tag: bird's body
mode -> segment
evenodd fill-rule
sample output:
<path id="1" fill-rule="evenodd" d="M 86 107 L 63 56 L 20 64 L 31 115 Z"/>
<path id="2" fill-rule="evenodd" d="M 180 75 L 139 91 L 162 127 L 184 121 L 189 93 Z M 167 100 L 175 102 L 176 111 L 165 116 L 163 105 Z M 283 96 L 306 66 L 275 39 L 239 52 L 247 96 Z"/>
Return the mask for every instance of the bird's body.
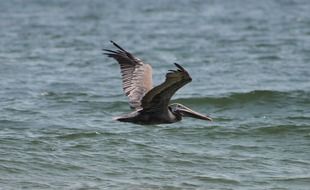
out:
<path id="1" fill-rule="evenodd" d="M 182 118 L 175 115 L 169 110 L 166 112 L 160 113 L 156 113 L 144 112 L 142 108 L 141 110 L 134 111 L 130 113 L 126 114 L 122 116 L 117 117 L 113 118 L 119 121 L 135 123 L 138 124 L 167 124 L 176 122 L 181 120 Z"/>
<path id="2" fill-rule="evenodd" d="M 186 84 L 192 81 L 192 79 L 188 73 L 183 67 L 176 63 L 177 70 L 169 70 L 170 72 L 166 74 L 166 80 L 161 84 L 153 88 L 152 85 L 152 67 L 148 64 L 143 63 L 143 61 L 137 58 L 114 42 L 110 41 L 120 50 L 113 51 L 113 50 L 104 49 L 106 55 L 115 59 L 120 65 L 123 83 L 123 89 L 129 100 L 130 107 L 135 110 L 128 114 L 114 118 L 119 121 L 141 124 L 152 124 L 173 123 L 181 120 L 185 116 L 193 117 L 198 119 L 211 120 L 210 117 L 200 114 L 180 104 L 169 104 L 171 98 L 175 92 Z"/>

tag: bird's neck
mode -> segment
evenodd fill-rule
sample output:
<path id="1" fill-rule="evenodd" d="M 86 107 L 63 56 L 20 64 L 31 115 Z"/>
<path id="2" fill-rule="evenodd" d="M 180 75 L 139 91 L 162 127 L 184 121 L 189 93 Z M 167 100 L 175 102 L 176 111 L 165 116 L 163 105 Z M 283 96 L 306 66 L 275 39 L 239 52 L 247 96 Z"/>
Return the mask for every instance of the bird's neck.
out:
<path id="1" fill-rule="evenodd" d="M 178 113 L 177 112 L 173 112 L 169 110 L 171 114 L 172 114 L 175 119 L 175 121 L 179 121 L 182 120 L 182 116 Z"/>

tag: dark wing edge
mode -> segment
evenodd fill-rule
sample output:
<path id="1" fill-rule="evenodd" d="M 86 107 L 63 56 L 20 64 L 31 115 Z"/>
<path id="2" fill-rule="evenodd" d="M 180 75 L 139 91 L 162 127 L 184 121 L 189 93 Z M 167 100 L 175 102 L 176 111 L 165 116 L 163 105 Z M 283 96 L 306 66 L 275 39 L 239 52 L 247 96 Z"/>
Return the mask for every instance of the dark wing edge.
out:
<path id="1" fill-rule="evenodd" d="M 152 67 L 148 64 L 143 63 L 143 61 L 138 58 L 134 56 L 123 48 L 113 41 L 110 42 L 119 49 L 117 50 L 103 49 L 103 54 L 113 58 L 119 63 L 121 71 L 122 76 L 123 90 L 126 95 L 129 99 L 129 103 L 131 108 L 136 109 L 136 110 L 141 108 L 141 101 L 143 97 L 152 87 Z"/>
<path id="2" fill-rule="evenodd" d="M 161 84 L 155 87 L 151 90 L 143 97 L 142 102 L 142 107 L 144 111 L 150 111 L 148 112 L 157 111 L 163 111 L 167 110 L 171 97 L 176 93 L 176 91 L 188 83 L 192 81 L 192 79 L 189 74 L 183 67 L 176 63 L 173 64 L 179 69 L 175 70 L 168 70 L 171 71 L 167 73 L 165 81 Z"/>

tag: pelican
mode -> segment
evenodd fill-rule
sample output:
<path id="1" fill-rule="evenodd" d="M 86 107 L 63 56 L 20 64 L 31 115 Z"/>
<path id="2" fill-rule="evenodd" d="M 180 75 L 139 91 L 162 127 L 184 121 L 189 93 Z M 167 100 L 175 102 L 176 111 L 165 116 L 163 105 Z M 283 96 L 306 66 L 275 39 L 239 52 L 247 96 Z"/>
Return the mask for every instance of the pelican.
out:
<path id="1" fill-rule="evenodd" d="M 175 93 L 179 89 L 188 83 L 192 81 L 192 79 L 189 74 L 181 65 L 174 63 L 177 68 L 176 70 L 171 70 L 166 74 L 166 78 L 164 82 L 156 87 L 152 87 L 152 67 L 148 64 L 144 63 L 143 61 L 124 49 L 114 42 L 110 42 L 118 49 L 116 50 L 103 49 L 103 54 L 115 59 L 120 66 L 122 78 L 123 90 L 129 100 L 129 105 L 134 111 L 128 114 L 113 118 L 116 120 L 123 122 L 129 122 L 137 124 L 167 124 L 177 122 L 183 119 L 181 117 L 191 117 L 199 119 L 213 121 L 209 116 L 198 113 L 179 103 L 169 104 L 171 98 Z"/>

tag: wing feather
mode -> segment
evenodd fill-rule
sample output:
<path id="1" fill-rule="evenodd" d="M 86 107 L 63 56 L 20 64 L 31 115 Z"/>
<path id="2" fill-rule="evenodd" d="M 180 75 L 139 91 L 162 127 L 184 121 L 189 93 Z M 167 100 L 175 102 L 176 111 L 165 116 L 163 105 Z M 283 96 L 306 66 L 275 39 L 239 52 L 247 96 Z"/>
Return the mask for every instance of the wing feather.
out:
<path id="1" fill-rule="evenodd" d="M 125 50 L 117 44 L 112 41 L 110 42 L 120 50 L 113 50 L 103 49 L 105 54 L 113 58 L 118 62 L 120 66 L 122 79 L 123 83 L 123 90 L 126 95 L 129 99 L 129 103 L 131 108 L 136 109 L 136 110 L 141 108 L 141 101 L 143 97 L 152 87 L 152 67 L 148 64 L 143 63 L 143 61 L 136 57 L 135 57 L 130 53 Z"/>
<path id="2" fill-rule="evenodd" d="M 175 93 L 176 91 L 188 83 L 192 80 L 190 76 L 186 70 L 178 64 L 176 62 L 175 64 L 178 69 L 176 70 L 169 70 L 170 72 L 166 74 L 166 80 L 161 84 L 155 87 L 151 90 L 143 97 L 142 101 L 142 105 L 141 105 L 144 111 L 152 112 L 159 111 L 164 112 L 168 110 L 168 105 L 171 98 Z"/>

